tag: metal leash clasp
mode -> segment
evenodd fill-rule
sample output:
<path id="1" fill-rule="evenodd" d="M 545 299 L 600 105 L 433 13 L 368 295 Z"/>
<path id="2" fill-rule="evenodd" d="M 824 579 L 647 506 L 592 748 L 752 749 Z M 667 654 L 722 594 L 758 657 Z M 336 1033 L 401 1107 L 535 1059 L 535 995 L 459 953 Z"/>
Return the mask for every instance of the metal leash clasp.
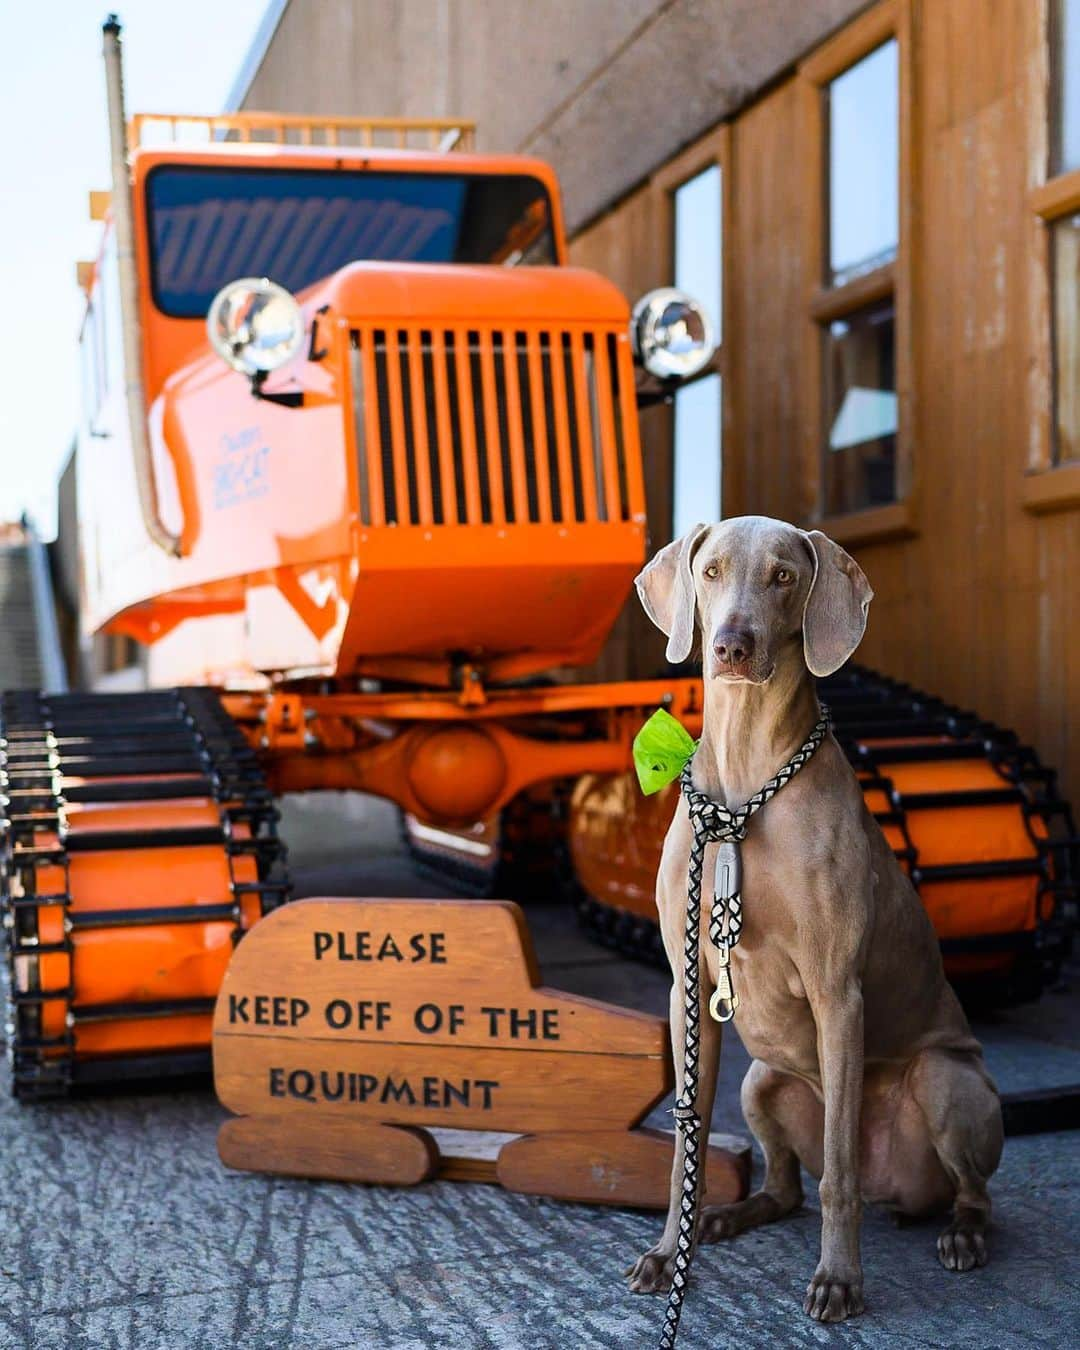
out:
<path id="1" fill-rule="evenodd" d="M 714 1020 L 723 1023 L 732 1020 L 740 1000 L 733 987 L 730 968 L 730 946 L 738 941 L 739 929 L 732 924 L 737 921 L 741 880 L 741 860 L 738 844 L 733 839 L 720 842 L 716 857 L 712 935 L 719 955 L 717 986 L 709 1002 L 709 1011 Z M 721 916 L 726 916 L 727 938 L 721 938 Z"/>
<path id="2" fill-rule="evenodd" d="M 730 955 L 727 943 L 718 944 L 719 962 L 717 985 L 709 1001 L 709 1012 L 715 1021 L 725 1023 L 732 1019 L 739 1005 L 739 998 L 733 987 L 730 968 Z"/>

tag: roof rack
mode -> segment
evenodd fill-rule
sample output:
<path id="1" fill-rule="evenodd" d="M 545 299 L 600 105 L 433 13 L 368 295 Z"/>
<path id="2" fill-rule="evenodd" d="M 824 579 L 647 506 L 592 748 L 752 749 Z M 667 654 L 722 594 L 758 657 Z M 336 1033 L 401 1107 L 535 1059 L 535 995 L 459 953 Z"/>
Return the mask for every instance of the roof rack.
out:
<path id="1" fill-rule="evenodd" d="M 474 149 L 475 122 L 456 118 L 327 117 L 263 112 L 239 112 L 205 116 L 167 113 L 135 114 L 130 121 L 129 136 L 132 147 L 181 143 L 225 143 L 229 142 L 436 150 L 442 152 Z"/>

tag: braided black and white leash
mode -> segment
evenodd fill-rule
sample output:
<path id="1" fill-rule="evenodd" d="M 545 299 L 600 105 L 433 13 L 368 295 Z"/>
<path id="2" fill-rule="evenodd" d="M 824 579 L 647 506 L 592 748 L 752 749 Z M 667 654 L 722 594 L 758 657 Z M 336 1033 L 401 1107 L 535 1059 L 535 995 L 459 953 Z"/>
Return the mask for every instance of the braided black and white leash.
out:
<path id="1" fill-rule="evenodd" d="M 684 1161 L 677 1242 L 671 1287 L 659 1346 L 661 1350 L 674 1350 L 695 1244 L 701 1169 L 700 1135 L 703 1122 L 695 1109 L 699 1079 L 700 1033 L 700 935 L 702 874 L 706 846 L 720 844 L 716 862 L 716 884 L 709 925 L 709 939 L 717 946 L 720 958 L 717 987 L 710 1001 L 710 1014 L 721 1023 L 731 1019 L 740 1002 L 731 982 L 730 949 L 740 940 L 742 925 L 740 843 L 745 837 L 749 818 L 766 803 L 811 759 L 829 731 L 828 710 L 822 705 L 821 716 L 805 742 L 776 774 L 740 808 L 730 810 L 694 787 L 691 776 L 692 760 L 683 769 L 679 783 L 687 802 L 693 832 L 688 871 L 688 892 L 684 951 L 685 1029 L 683 1088 L 673 1113 L 684 1143 Z"/>

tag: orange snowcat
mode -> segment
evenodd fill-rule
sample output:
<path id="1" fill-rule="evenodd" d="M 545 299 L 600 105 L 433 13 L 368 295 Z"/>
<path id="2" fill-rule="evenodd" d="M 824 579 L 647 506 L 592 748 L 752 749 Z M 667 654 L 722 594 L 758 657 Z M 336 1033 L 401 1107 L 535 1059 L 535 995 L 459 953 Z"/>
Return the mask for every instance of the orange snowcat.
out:
<path id="1" fill-rule="evenodd" d="M 674 797 L 641 798 L 629 774 L 631 738 L 658 704 L 698 731 L 701 681 L 685 673 L 637 683 L 583 684 L 550 675 L 595 659 L 648 552 L 637 407 L 705 368 L 712 352 L 709 317 L 678 291 L 652 292 L 634 310 L 605 278 L 568 266 L 558 186 L 548 166 L 527 157 L 471 153 L 469 124 L 244 114 L 124 119 L 117 24 L 104 30 L 115 176 L 82 333 L 86 397 L 77 458 L 83 625 L 151 642 L 233 616 L 232 684 L 114 693 L 9 692 L 3 696 L 3 900 L 10 975 L 8 1037 L 15 1095 L 34 1100 L 105 1080 L 169 1077 L 207 1068 L 213 1001 L 235 942 L 290 894 L 273 797 L 306 789 L 359 789 L 397 802 L 417 857 L 478 895 L 532 881 L 569 886 L 596 935 L 642 956 L 658 953 L 652 880 Z M 1075 865 L 1068 814 L 1034 753 L 991 725 L 861 671 L 833 679 L 826 695 L 874 810 L 922 892 L 955 974 L 1005 979 L 1012 994 L 1035 992 L 1060 961 Z"/>

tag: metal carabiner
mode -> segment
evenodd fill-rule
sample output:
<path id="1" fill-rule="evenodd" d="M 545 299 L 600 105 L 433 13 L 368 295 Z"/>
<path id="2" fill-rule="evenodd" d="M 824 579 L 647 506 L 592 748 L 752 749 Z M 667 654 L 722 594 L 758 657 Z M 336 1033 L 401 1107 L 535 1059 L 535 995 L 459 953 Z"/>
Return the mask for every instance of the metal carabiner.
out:
<path id="1" fill-rule="evenodd" d="M 718 970 L 717 985 L 709 1001 L 709 1013 L 719 1023 L 729 1022 L 733 1017 L 740 1001 L 734 990 L 732 982 L 726 944 L 721 947 L 721 957 Z"/>
<path id="2" fill-rule="evenodd" d="M 733 993 L 730 998 L 722 995 L 719 989 L 713 993 L 709 1003 L 709 1011 L 714 1020 L 722 1024 L 732 1020 L 740 1001 L 738 995 Z"/>

